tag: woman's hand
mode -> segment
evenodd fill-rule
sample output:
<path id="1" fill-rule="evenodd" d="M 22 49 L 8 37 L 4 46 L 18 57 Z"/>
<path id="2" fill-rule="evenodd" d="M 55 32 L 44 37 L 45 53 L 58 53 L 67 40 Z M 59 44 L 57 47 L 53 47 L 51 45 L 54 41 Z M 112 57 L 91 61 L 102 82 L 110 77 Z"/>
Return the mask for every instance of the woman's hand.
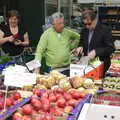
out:
<path id="1" fill-rule="evenodd" d="M 8 42 L 14 42 L 14 38 L 11 34 L 11 36 L 4 38 L 7 39 Z"/>

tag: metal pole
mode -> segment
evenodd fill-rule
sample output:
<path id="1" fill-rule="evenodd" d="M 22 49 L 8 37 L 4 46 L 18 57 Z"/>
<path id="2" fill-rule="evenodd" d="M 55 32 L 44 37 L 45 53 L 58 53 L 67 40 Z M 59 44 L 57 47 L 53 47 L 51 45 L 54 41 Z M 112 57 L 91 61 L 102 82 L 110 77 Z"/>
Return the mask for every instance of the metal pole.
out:
<path id="1" fill-rule="evenodd" d="M 58 0 L 58 12 L 61 12 L 61 0 Z"/>

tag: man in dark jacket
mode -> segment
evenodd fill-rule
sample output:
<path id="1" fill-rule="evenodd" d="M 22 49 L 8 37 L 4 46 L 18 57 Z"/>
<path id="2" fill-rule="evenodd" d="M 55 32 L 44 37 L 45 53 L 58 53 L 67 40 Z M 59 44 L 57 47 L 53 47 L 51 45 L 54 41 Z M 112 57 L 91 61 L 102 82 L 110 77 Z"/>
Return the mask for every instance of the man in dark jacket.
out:
<path id="1" fill-rule="evenodd" d="M 79 46 L 76 51 L 78 53 L 76 54 L 83 53 L 85 54 L 83 55 L 90 57 L 88 58 L 93 59 L 97 56 L 99 57 L 101 61 L 104 61 L 105 69 L 104 73 L 109 68 L 110 64 L 110 57 L 112 53 L 114 50 L 114 43 L 112 37 L 112 33 L 110 28 L 104 25 L 98 23 L 97 21 L 96 12 L 92 11 L 94 10 L 88 9 L 90 10 L 85 10 L 83 13 L 83 22 L 86 27 L 81 31 L 81 36 Z"/>

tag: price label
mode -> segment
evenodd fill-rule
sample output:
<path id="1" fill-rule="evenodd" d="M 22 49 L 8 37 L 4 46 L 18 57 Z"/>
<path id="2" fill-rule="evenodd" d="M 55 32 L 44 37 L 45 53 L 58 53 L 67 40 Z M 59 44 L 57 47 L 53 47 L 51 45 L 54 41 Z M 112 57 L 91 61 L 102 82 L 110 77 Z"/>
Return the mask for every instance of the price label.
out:
<path id="1" fill-rule="evenodd" d="M 35 74 L 31 73 L 20 73 L 11 71 L 7 71 L 6 70 L 5 75 L 4 85 L 8 86 L 21 87 L 21 88 L 26 85 L 31 85 L 36 83 L 36 78 Z"/>

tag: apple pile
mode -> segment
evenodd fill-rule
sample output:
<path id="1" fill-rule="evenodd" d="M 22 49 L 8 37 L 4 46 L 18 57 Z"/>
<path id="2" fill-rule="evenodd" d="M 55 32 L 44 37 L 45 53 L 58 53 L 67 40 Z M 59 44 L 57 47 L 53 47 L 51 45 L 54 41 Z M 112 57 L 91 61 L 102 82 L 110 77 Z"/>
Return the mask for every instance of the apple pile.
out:
<path id="1" fill-rule="evenodd" d="M 55 116 L 56 117 L 64 117 L 64 116 L 69 114 L 75 107 L 78 103 L 79 102 L 86 96 L 86 93 L 75 91 L 76 90 L 67 92 L 65 91 L 61 88 L 57 88 L 53 90 L 46 90 L 42 91 L 38 90 L 33 90 L 33 96 L 31 98 L 30 102 L 19 108 L 19 110 L 14 113 L 12 117 L 13 120 L 46 120 L 56 120 Z M 63 118 L 60 120 L 64 120 Z"/>
<path id="2" fill-rule="evenodd" d="M 14 92 L 10 94 L 6 99 L 6 109 L 7 109 L 16 104 L 21 98 L 21 96 L 19 92 Z M 3 92 L 0 92 L 0 111 L 2 111 L 4 106 L 5 98 L 5 96 Z"/>
<path id="3" fill-rule="evenodd" d="M 101 94 L 97 96 L 94 97 L 93 102 L 96 104 L 104 104 L 116 106 L 120 106 L 120 96 L 116 94 L 111 94 L 107 93 L 109 94 L 105 93 L 107 94 Z"/>

